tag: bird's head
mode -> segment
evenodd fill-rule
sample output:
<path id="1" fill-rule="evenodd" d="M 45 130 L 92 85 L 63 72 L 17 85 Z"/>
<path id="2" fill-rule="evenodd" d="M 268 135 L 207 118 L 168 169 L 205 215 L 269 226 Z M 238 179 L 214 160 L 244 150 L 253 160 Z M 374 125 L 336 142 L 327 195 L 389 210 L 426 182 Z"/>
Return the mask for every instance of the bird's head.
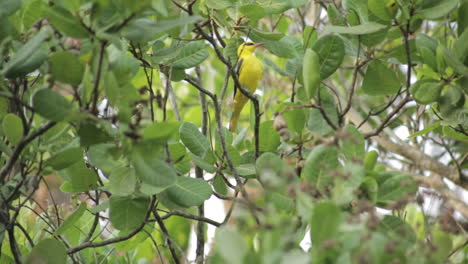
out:
<path id="1" fill-rule="evenodd" d="M 238 49 L 237 52 L 239 57 L 242 53 L 244 55 L 248 54 L 252 54 L 255 50 L 256 48 L 266 44 L 266 43 L 261 42 L 259 43 L 250 42 L 246 42 L 242 44 L 241 44 Z"/>

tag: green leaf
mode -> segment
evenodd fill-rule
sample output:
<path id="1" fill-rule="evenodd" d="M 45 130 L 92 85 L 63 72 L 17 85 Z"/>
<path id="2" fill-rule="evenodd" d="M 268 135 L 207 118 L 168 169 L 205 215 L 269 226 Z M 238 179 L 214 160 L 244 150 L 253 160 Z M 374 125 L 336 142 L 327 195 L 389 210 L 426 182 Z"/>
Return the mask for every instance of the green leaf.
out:
<path id="1" fill-rule="evenodd" d="M 110 141 L 112 139 L 108 133 L 101 127 L 97 124 L 93 123 L 94 122 L 84 121 L 86 122 L 82 122 L 78 128 L 77 133 L 79 135 L 80 139 L 80 145 L 86 147 L 97 144 Z"/>
<path id="2" fill-rule="evenodd" d="M 264 17 L 265 15 L 265 11 L 263 7 L 259 5 L 255 4 L 245 4 L 247 5 L 243 5 L 239 8 L 239 12 L 243 15 L 251 19 L 259 19 Z"/>
<path id="3" fill-rule="evenodd" d="M 306 110 L 300 107 L 295 107 L 293 106 L 298 106 L 301 104 L 289 104 L 293 107 L 282 113 L 287 123 L 288 129 L 291 131 L 295 132 L 299 135 L 301 135 L 304 128 L 306 124 L 307 119 Z"/>
<path id="4" fill-rule="evenodd" d="M 256 174 L 256 169 L 254 165 L 252 164 L 242 164 L 238 166 L 237 165 L 236 169 L 240 176 L 247 178 L 254 178 Z"/>
<path id="5" fill-rule="evenodd" d="M 58 172 L 63 177 L 69 182 L 70 186 L 69 192 L 82 192 L 94 189 L 97 187 L 97 177 L 98 177 L 96 173 L 90 169 L 85 166 L 84 159 L 75 163 L 67 168 Z"/>
<path id="6" fill-rule="evenodd" d="M 214 167 L 211 163 L 192 153 L 189 153 L 190 156 L 195 165 L 200 168 L 207 172 L 212 173 L 216 172 L 216 167 Z"/>
<path id="7" fill-rule="evenodd" d="M 302 171 L 301 176 L 312 183 L 318 188 L 322 188 L 327 184 L 332 182 L 334 180 L 329 173 L 332 169 L 338 168 L 339 164 L 338 159 L 338 153 L 336 148 L 330 146 L 320 145 L 315 147 L 314 147 L 307 157 Z"/>
<path id="8" fill-rule="evenodd" d="M 194 41 L 196 42 L 191 42 L 184 46 L 182 48 L 180 52 L 176 58 L 172 61 L 172 65 L 176 68 L 182 69 L 186 69 L 194 67 L 198 65 L 208 58 L 209 54 L 206 44 L 201 41 Z"/>
<path id="9" fill-rule="evenodd" d="M 69 216 L 67 218 L 55 232 L 55 235 L 60 235 L 62 234 L 76 223 L 83 215 L 86 211 L 87 207 L 85 202 L 82 202 L 78 208 Z"/>
<path id="10" fill-rule="evenodd" d="M 368 171 L 372 171 L 374 168 L 377 162 L 378 156 L 379 155 L 377 151 L 373 150 L 369 152 L 365 155 L 364 162 L 364 168 Z"/>
<path id="11" fill-rule="evenodd" d="M 272 152 L 276 151 L 276 150 L 280 144 L 280 137 L 278 133 L 273 127 L 273 120 L 269 120 L 264 122 L 260 124 L 259 131 L 259 151 L 263 152 L 267 152 L 271 151 Z"/>
<path id="12" fill-rule="evenodd" d="M 222 257 L 226 263 L 231 264 L 240 264 L 244 263 L 243 259 L 245 258 L 249 249 L 247 244 L 243 238 L 242 239 L 241 233 L 230 226 L 226 226 L 216 230 L 215 240 L 216 250 Z"/>
<path id="13" fill-rule="evenodd" d="M 45 9 L 48 7 L 46 3 L 42 1 L 38 0 L 34 1 L 30 1 L 30 3 L 23 7 L 24 11 L 22 17 L 23 27 L 26 28 L 31 28 L 34 23 L 44 16 L 43 14 Z M 17 2 L 21 1 L 17 1 L 13 0 L 13 1 Z M 0 17 L 2 17 L 1 14 Z"/>
<path id="14" fill-rule="evenodd" d="M 309 117 L 307 123 L 307 128 L 314 133 L 320 136 L 323 136 L 328 134 L 333 131 L 333 129 L 327 122 L 321 113 L 320 110 L 316 109 L 311 109 L 309 115 Z M 326 112 L 327 115 L 330 116 L 330 112 Z"/>
<path id="15" fill-rule="evenodd" d="M 440 81 L 427 79 L 425 80 L 419 80 L 410 87 L 410 91 L 415 101 L 420 104 L 429 104 L 435 102 L 439 99 L 441 91 L 443 87 L 443 83 L 439 82 Z"/>
<path id="16" fill-rule="evenodd" d="M 453 49 L 454 51 L 455 56 L 461 61 L 466 61 L 466 58 L 468 58 L 468 48 L 466 44 L 468 41 L 468 29 L 466 29 L 463 33 L 459 35 L 459 38 L 455 41 Z"/>
<path id="17" fill-rule="evenodd" d="M 452 250 L 453 244 L 453 240 L 450 234 L 444 231 L 437 229 L 432 232 L 432 241 L 435 247 L 435 251 L 432 255 L 435 259 L 434 258 L 435 263 L 444 263 L 448 258 L 449 257 Z"/>
<path id="18" fill-rule="evenodd" d="M 361 186 L 360 187 L 362 191 L 366 198 L 374 203 L 377 202 L 378 194 L 378 184 L 374 178 L 370 177 L 365 177 L 362 182 Z"/>
<path id="19" fill-rule="evenodd" d="M 287 2 L 289 3 L 289 7 L 292 8 L 297 8 L 302 6 L 306 4 L 307 4 L 308 0 L 288 0 Z"/>
<path id="20" fill-rule="evenodd" d="M 233 5 L 233 3 L 229 0 L 206 0 L 206 2 L 205 3 L 208 8 L 217 9 L 225 9 Z"/>
<path id="21" fill-rule="evenodd" d="M 461 3 L 460 7 L 458 8 L 457 21 L 457 28 L 458 36 L 460 36 L 468 27 L 468 16 L 465 15 L 468 13 L 468 1 L 464 0 L 462 0 Z"/>
<path id="22" fill-rule="evenodd" d="M 11 78 L 22 77 L 38 68 L 47 59 L 47 54 L 41 46 L 45 40 L 49 37 L 51 31 L 43 29 L 19 49 L 17 51 L 11 58 L 9 62 L 5 65 L 2 72 L 7 78 Z"/>
<path id="23" fill-rule="evenodd" d="M 266 43 L 263 47 L 268 50 L 275 55 L 279 57 L 288 58 L 293 58 L 297 56 L 297 52 L 294 47 L 294 43 L 298 40 L 296 37 L 288 35 L 285 36 L 279 40 L 270 40 L 265 38 L 261 35 L 257 35 L 254 31 L 249 36 L 253 41 L 258 42 L 264 42 Z"/>
<path id="24" fill-rule="evenodd" d="M 388 26 L 373 22 L 368 22 L 368 23 L 355 26 L 329 26 L 325 27 L 324 32 L 324 34 L 335 33 L 343 34 L 358 35 L 364 35 L 374 33 L 382 30 L 386 28 Z"/>
<path id="25" fill-rule="evenodd" d="M 50 69 L 52 74 L 56 80 L 61 82 L 70 84 L 74 86 L 78 86 L 81 82 L 85 69 L 77 57 L 70 52 L 66 51 L 60 51 L 62 52 L 57 52 L 53 54 L 50 58 Z"/>
<path id="26" fill-rule="evenodd" d="M 412 247 L 416 242 L 416 235 L 414 231 L 408 223 L 397 216 L 387 215 L 380 221 L 378 228 L 380 230 L 389 238 L 399 242 L 402 246 L 407 247 Z"/>
<path id="27" fill-rule="evenodd" d="M 281 33 L 261 31 L 257 29 L 252 29 L 250 33 L 250 34 L 254 35 L 254 36 L 265 40 L 278 41 L 285 37 L 285 35 Z"/>
<path id="28" fill-rule="evenodd" d="M 311 232 L 310 232 L 312 243 L 319 246 L 325 241 L 329 239 L 334 239 L 338 233 L 341 222 L 342 217 L 341 210 L 333 203 L 324 201 L 326 202 L 321 202 L 315 205 L 313 212 L 312 217 L 310 221 Z"/>
<path id="29" fill-rule="evenodd" d="M 410 175 L 400 174 L 395 174 L 386 178 L 383 182 L 379 183 L 378 198 L 377 205 L 383 207 L 390 205 L 396 202 L 405 197 L 414 195 L 416 193 L 418 186 Z"/>
<path id="30" fill-rule="evenodd" d="M 426 134 L 440 127 L 441 126 L 440 122 L 436 122 L 432 124 L 419 131 L 414 133 L 407 138 L 411 138 L 409 139 Z"/>
<path id="31" fill-rule="evenodd" d="M 139 197 L 135 198 L 127 197 L 111 196 L 110 200 L 110 209 L 109 214 L 111 223 L 116 229 L 121 230 L 130 230 L 135 229 L 141 225 L 144 221 L 150 202 L 148 198 L 143 197 Z"/>
<path id="32" fill-rule="evenodd" d="M 307 49 L 304 55 L 303 62 L 303 69 L 302 73 L 304 86 L 307 95 L 310 100 L 314 95 L 315 95 L 316 91 L 320 84 L 320 59 L 318 55 L 315 51 L 311 49 Z"/>
<path id="33" fill-rule="evenodd" d="M 90 146 L 88 150 L 88 160 L 93 166 L 102 170 L 106 174 L 110 173 L 115 167 L 119 167 L 121 164 L 117 161 L 115 156 L 120 154 L 118 148 L 113 144 L 109 143 L 107 144 L 98 144 Z"/>
<path id="34" fill-rule="evenodd" d="M 459 58 L 457 58 L 453 51 L 446 49 L 448 48 L 442 47 L 441 46 L 442 50 L 444 61 L 447 62 L 449 66 L 453 68 L 456 72 L 465 76 L 466 77 L 468 77 L 468 67 L 464 65 L 462 61 L 461 62 Z"/>
<path id="35" fill-rule="evenodd" d="M 150 155 L 148 155 L 141 150 L 136 149 L 134 152 L 132 158 L 132 163 L 135 169 L 136 174 L 143 182 L 152 186 L 162 188 L 166 188 L 175 183 L 177 175 L 174 169 L 168 164 L 157 157 Z"/>
<path id="36" fill-rule="evenodd" d="M 394 6 L 396 4 L 395 1 L 388 0 L 384 1 L 380 0 L 370 0 L 368 1 L 368 5 L 369 11 L 370 11 L 376 16 L 384 21 L 390 21 L 393 17 L 390 11 L 390 6 L 387 5 L 392 2 L 393 2 Z"/>
<path id="37" fill-rule="evenodd" d="M 20 0 L 0 0 L 0 6 L 2 7 L 0 10 L 0 17 L 8 16 L 12 14 L 18 10 L 21 6 L 22 5 L 22 1 Z"/>
<path id="38" fill-rule="evenodd" d="M 170 139 L 178 139 L 179 137 L 179 129 L 181 125 L 181 123 L 180 122 L 170 121 L 164 121 L 166 122 L 155 123 L 143 129 L 143 130 L 142 134 L 144 139 L 156 139 L 165 142 Z"/>
<path id="39" fill-rule="evenodd" d="M 165 48 L 164 49 L 164 43 L 161 41 L 156 41 L 152 48 L 153 50 L 153 55 L 151 58 L 152 63 L 155 65 L 163 64 L 168 62 L 168 61 L 172 60 L 179 54 L 181 50 L 181 46 L 179 45 L 175 45 Z M 162 43 L 163 46 L 159 46 L 155 44 L 159 42 Z"/>
<path id="40" fill-rule="evenodd" d="M 224 180 L 222 175 L 218 174 L 214 177 L 214 178 L 212 182 L 213 187 L 216 192 L 223 195 L 227 195 L 228 191 L 227 186 Z"/>
<path id="41" fill-rule="evenodd" d="M 332 35 L 327 35 L 320 38 L 314 43 L 313 50 L 319 55 L 320 61 L 320 79 L 323 80 L 325 79 L 335 72 L 341 64 L 344 58 L 345 53 L 345 49 L 343 41 L 338 36 Z"/>
<path id="42" fill-rule="evenodd" d="M 212 195 L 212 190 L 209 184 L 202 179 L 198 179 L 187 177 L 177 177 L 176 183 L 164 191 L 161 195 L 166 195 L 169 200 L 173 203 L 183 207 L 199 206 Z"/>
<path id="43" fill-rule="evenodd" d="M 211 153 L 211 146 L 207 138 L 200 132 L 195 124 L 188 122 L 184 122 L 179 129 L 180 137 L 184 145 L 194 154 L 200 157 L 205 157 L 206 153 Z"/>
<path id="44" fill-rule="evenodd" d="M 365 155 L 365 140 L 363 136 L 355 126 L 348 124 L 343 130 L 343 138 L 340 142 L 340 147 L 343 152 L 345 156 L 349 161 L 353 161 L 354 159 L 358 159 L 363 160 Z"/>
<path id="45" fill-rule="evenodd" d="M 125 85 L 129 83 L 132 79 L 138 72 L 140 64 L 138 60 L 131 56 L 127 56 L 123 51 L 115 58 L 113 58 L 110 64 L 110 69 L 114 74 L 116 78 L 119 85 Z"/>
<path id="46" fill-rule="evenodd" d="M 2 123 L 3 132 L 5 136 L 12 145 L 17 145 L 20 141 L 23 136 L 24 130 L 23 124 L 21 118 L 16 115 L 12 113 L 10 113 L 5 116 L 4 117 Z"/>
<path id="47" fill-rule="evenodd" d="M 9 104 L 9 99 L 8 99 L 4 97 L 0 97 L 0 121 L 8 114 Z"/>
<path id="48" fill-rule="evenodd" d="M 378 60 L 375 60 L 369 63 L 366 73 L 364 77 L 362 88 L 366 94 L 375 96 L 380 95 L 392 95 L 397 93 L 401 86 L 401 83 L 399 78 L 395 71 L 398 69 L 391 70 L 393 69 L 388 68 L 388 65 Z"/>
<path id="49" fill-rule="evenodd" d="M 257 172 L 257 178 L 261 181 L 263 185 L 273 190 L 283 189 L 289 184 L 294 181 L 298 179 L 295 171 L 292 167 L 285 162 L 275 153 L 268 152 L 262 154 L 256 161 L 255 167 Z"/>
<path id="50" fill-rule="evenodd" d="M 442 130 L 443 134 L 444 135 L 448 137 L 456 140 L 468 142 L 468 136 L 462 133 L 455 131 L 455 130 L 448 126 L 443 126 Z"/>
<path id="51" fill-rule="evenodd" d="M 46 88 L 45 89 L 41 89 L 34 94 L 33 100 L 33 104 L 35 111 L 43 117 L 49 120 L 57 122 L 64 120 L 71 112 L 72 104 L 60 94 L 50 89 Z"/>
<path id="52" fill-rule="evenodd" d="M 67 250 L 64 244 L 58 240 L 49 238 L 40 241 L 32 250 L 26 262 L 26 263 L 31 264 L 41 263 L 54 264 L 61 264 L 66 263 L 67 259 Z"/>
<path id="53" fill-rule="evenodd" d="M 277 192 L 267 192 L 266 195 L 266 200 L 276 207 L 278 210 L 288 212 L 292 212 L 294 209 L 294 204 L 293 199 L 292 199 L 287 195 L 282 194 Z"/>
<path id="54" fill-rule="evenodd" d="M 49 7 L 45 8 L 45 14 L 51 24 L 58 30 L 65 35 L 76 38 L 87 38 L 89 35 L 88 31 L 83 27 L 78 18 L 65 9 L 57 6 Z"/>
<path id="55" fill-rule="evenodd" d="M 170 20 L 166 20 L 155 22 L 148 18 L 144 18 L 136 19 L 129 23 L 122 31 L 123 36 L 127 38 L 128 40 L 143 43 L 150 41 L 156 38 L 158 33 L 166 32 L 172 29 L 199 21 L 202 18 L 199 16 L 188 16 L 186 17 L 181 17 L 177 19 Z"/>
<path id="56" fill-rule="evenodd" d="M 51 166 L 53 169 L 58 170 L 64 169 L 69 167 L 80 160 L 83 159 L 83 150 L 79 147 L 75 147 L 71 148 L 68 148 L 59 152 L 44 162 L 44 166 Z"/>
<path id="57" fill-rule="evenodd" d="M 445 1 L 440 1 L 439 4 L 428 8 L 417 10 L 416 9 L 415 16 L 422 18 L 431 20 L 435 19 L 440 18 L 448 14 L 451 10 L 455 8 L 459 2 L 459 0 L 443 0 Z"/>
<path id="58" fill-rule="evenodd" d="M 135 169 L 128 167 L 119 167 L 112 170 L 109 176 L 109 187 L 110 191 L 113 195 L 122 196 L 126 196 L 130 195 L 134 193 L 137 181 L 136 180 Z"/>

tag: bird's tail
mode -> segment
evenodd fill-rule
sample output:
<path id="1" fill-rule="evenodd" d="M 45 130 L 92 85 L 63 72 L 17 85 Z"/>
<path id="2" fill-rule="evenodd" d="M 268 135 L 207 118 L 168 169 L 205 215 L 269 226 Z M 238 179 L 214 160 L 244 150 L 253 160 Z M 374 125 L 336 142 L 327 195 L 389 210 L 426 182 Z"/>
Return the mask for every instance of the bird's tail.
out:
<path id="1" fill-rule="evenodd" d="M 237 126 L 240 114 L 240 111 L 234 111 L 231 117 L 229 125 L 229 129 L 232 133 L 233 132 L 237 130 Z"/>

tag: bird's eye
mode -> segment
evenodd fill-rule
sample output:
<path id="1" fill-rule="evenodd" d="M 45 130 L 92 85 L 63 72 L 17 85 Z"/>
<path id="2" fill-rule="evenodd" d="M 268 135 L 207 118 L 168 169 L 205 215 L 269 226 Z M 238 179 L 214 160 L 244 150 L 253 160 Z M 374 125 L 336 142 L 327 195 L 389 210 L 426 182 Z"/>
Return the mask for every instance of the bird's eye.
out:
<path id="1" fill-rule="evenodd" d="M 255 44 L 251 42 L 248 42 L 244 44 L 247 46 L 252 46 Z"/>

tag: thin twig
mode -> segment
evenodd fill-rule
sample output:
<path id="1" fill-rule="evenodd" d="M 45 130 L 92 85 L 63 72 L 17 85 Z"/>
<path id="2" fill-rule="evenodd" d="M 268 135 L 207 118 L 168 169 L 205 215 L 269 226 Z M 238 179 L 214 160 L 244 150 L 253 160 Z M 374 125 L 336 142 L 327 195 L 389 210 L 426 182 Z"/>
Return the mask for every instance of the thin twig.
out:
<path id="1" fill-rule="evenodd" d="M 99 54 L 98 65 L 95 82 L 94 81 L 93 94 L 93 100 L 91 112 L 97 115 L 98 111 L 97 107 L 99 95 L 99 85 L 101 77 L 102 72 L 102 68 L 105 50 L 105 47 L 107 43 L 107 41 L 101 41 L 100 52 Z"/>
<path id="2" fill-rule="evenodd" d="M 48 122 L 33 133 L 26 136 L 22 138 L 14 150 L 10 157 L 6 163 L 0 171 L 0 182 L 4 181 L 6 177 L 10 172 L 20 155 L 23 149 L 33 140 L 47 131 L 51 128 L 57 123 L 54 122 Z"/>

